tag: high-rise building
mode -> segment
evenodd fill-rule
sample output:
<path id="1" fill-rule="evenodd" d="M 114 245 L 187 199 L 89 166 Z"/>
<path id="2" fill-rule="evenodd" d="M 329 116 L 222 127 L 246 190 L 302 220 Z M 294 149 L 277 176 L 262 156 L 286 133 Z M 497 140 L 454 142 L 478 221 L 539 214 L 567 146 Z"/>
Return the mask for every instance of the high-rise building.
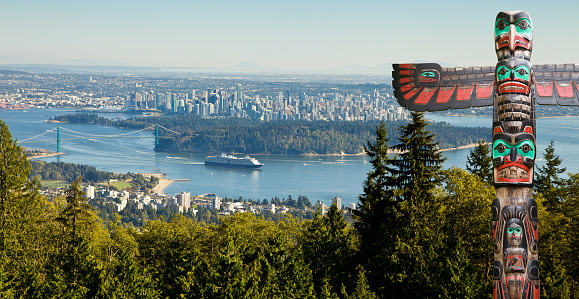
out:
<path id="1" fill-rule="evenodd" d="M 95 195 L 95 190 L 94 186 L 88 185 L 85 188 L 84 186 L 85 197 L 88 199 L 94 199 Z"/>
<path id="2" fill-rule="evenodd" d="M 183 210 L 186 211 L 190 208 L 190 193 L 188 192 L 183 192 L 185 191 L 182 192 L 175 195 L 177 203 L 179 206 L 183 207 Z"/>
<path id="3" fill-rule="evenodd" d="M 241 105 L 241 107 L 244 107 L 243 99 L 243 95 L 241 89 L 241 84 L 237 84 L 236 89 L 237 99 Z"/>
<path id="4" fill-rule="evenodd" d="M 340 197 L 336 197 L 332 199 L 332 205 L 335 205 L 339 208 L 337 209 L 341 209 L 342 205 L 341 203 L 341 199 Z"/>

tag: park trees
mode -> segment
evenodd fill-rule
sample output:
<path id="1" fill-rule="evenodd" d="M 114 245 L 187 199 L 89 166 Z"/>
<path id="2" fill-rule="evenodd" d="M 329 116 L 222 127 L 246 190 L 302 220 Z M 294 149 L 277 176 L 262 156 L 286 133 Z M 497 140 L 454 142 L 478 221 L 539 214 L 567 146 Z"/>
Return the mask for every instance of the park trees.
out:
<path id="1" fill-rule="evenodd" d="M 471 150 L 469 155 L 467 158 L 466 170 L 472 174 L 477 175 L 481 180 L 490 184 L 494 183 L 493 182 L 492 163 L 492 157 L 488 146 L 489 145 L 482 141 L 479 141 L 474 149 Z"/>

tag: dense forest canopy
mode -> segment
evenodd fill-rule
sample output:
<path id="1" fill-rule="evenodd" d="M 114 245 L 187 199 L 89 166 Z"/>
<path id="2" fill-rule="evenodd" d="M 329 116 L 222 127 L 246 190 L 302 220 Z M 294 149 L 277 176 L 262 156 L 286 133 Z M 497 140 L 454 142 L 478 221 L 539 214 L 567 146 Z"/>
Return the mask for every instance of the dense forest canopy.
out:
<path id="1" fill-rule="evenodd" d="M 249 154 L 286 154 L 290 155 L 311 154 L 360 154 L 363 150 L 363 144 L 372 137 L 374 129 L 379 123 L 376 122 L 300 121 L 285 121 L 256 122 L 248 119 L 232 118 L 203 118 L 193 115 L 182 115 L 136 118 L 125 120 L 114 120 L 101 117 L 95 114 L 74 114 L 59 116 L 54 119 L 65 122 L 95 123 L 133 129 L 141 129 L 156 124 L 180 133 L 179 136 L 161 129 L 159 134 L 170 138 L 161 138 L 155 149 L 159 151 L 180 152 L 203 152 L 208 153 L 231 152 Z M 491 136 L 488 128 L 478 128 L 455 127 L 445 123 L 434 123 L 429 127 L 435 135 L 440 148 L 450 148 L 475 143 L 480 140 L 489 141 Z M 393 138 L 398 138 L 397 128 L 405 123 L 400 121 L 385 122 L 386 129 Z"/>
<path id="2" fill-rule="evenodd" d="M 39 194 L 37 186 L 29 180 L 30 166 L 22 150 L 12 138 L 5 124 L 0 121 L 0 232 L 0 297 L 5 298 L 394 298 L 488 298 L 492 296 L 492 232 L 490 226 L 490 206 L 495 197 L 494 187 L 478 175 L 459 169 L 441 169 L 437 166 L 444 158 L 436 153 L 429 129 L 419 122 L 403 125 L 396 136 L 382 126 L 375 129 L 365 148 L 371 159 L 372 169 L 363 183 L 364 189 L 353 227 L 344 220 L 344 212 L 334 205 L 325 215 L 316 214 L 313 219 L 298 221 L 287 214 L 271 221 L 248 212 L 223 217 L 207 209 L 202 217 L 215 220 L 208 224 L 173 213 L 169 221 L 160 216 L 137 223 L 126 223 L 122 219 L 131 215 L 115 215 L 103 221 L 86 202 L 78 178 L 61 197 L 49 201 Z M 570 174 L 568 179 L 561 178 L 564 163 L 556 156 L 554 145 L 542 157 L 548 162 L 538 169 L 536 195 L 540 219 L 541 298 L 576 298 L 579 294 L 579 275 L 575 250 L 579 245 L 577 230 L 579 226 L 579 174 Z M 398 185 L 396 173 L 415 170 L 421 163 L 430 169 L 413 177 L 406 175 Z M 421 146 L 421 151 L 406 150 L 407 155 L 387 155 L 390 144 L 396 148 Z M 483 159 L 470 159 L 484 167 L 492 167 Z M 139 210 L 132 206 L 126 211 L 138 214 Z M 471 156 L 486 155 L 481 150 Z"/>

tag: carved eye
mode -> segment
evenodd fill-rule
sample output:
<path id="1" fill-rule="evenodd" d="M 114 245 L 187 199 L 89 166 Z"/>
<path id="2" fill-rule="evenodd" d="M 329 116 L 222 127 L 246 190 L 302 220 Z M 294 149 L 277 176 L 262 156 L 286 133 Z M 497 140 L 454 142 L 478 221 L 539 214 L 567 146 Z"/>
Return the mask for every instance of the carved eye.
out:
<path id="1" fill-rule="evenodd" d="M 505 68 L 501 68 L 501 69 L 498 73 L 498 74 L 503 75 L 504 75 L 509 71 Z"/>
<path id="2" fill-rule="evenodd" d="M 527 74 L 527 72 L 524 68 L 520 68 L 516 71 L 520 74 L 518 75 L 522 75 L 522 76 Z"/>
<path id="3" fill-rule="evenodd" d="M 498 29 L 502 31 L 503 30 L 504 30 L 507 25 L 505 21 L 501 20 L 501 22 L 500 20 L 497 26 Z"/>
<path id="4" fill-rule="evenodd" d="M 529 28 L 529 25 L 527 21 L 525 20 L 521 20 L 518 25 L 522 30 L 527 30 L 525 29 Z"/>
<path id="5" fill-rule="evenodd" d="M 495 147 L 495 151 L 496 149 L 499 153 L 503 153 L 506 149 L 506 148 L 503 144 L 499 144 Z"/>
<path id="6" fill-rule="evenodd" d="M 528 144 L 524 144 L 521 148 L 521 149 L 524 153 L 528 153 L 531 149 L 531 148 Z"/>

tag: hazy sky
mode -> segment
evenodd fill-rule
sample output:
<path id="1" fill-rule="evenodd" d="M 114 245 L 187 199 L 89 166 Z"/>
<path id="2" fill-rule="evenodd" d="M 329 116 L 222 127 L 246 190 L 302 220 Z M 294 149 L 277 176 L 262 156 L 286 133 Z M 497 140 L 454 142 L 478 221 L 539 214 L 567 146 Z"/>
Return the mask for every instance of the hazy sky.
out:
<path id="1" fill-rule="evenodd" d="M 532 63 L 579 63 L 579 1 L 401 1 L 240 0 L 222 1 L 166 0 L 162 1 L 132 0 L 65 1 L 61 0 L 7 1 L 0 3 L 0 63 L 29 63 L 96 64 L 142 66 L 225 67 L 246 61 L 259 66 L 292 69 L 321 69 L 355 64 L 373 66 L 391 62 L 436 61 L 446 62 L 459 66 L 494 65 L 497 60 L 493 46 L 493 32 L 495 16 L 501 10 L 525 10 L 530 13 L 534 26 L 534 42 Z"/>

